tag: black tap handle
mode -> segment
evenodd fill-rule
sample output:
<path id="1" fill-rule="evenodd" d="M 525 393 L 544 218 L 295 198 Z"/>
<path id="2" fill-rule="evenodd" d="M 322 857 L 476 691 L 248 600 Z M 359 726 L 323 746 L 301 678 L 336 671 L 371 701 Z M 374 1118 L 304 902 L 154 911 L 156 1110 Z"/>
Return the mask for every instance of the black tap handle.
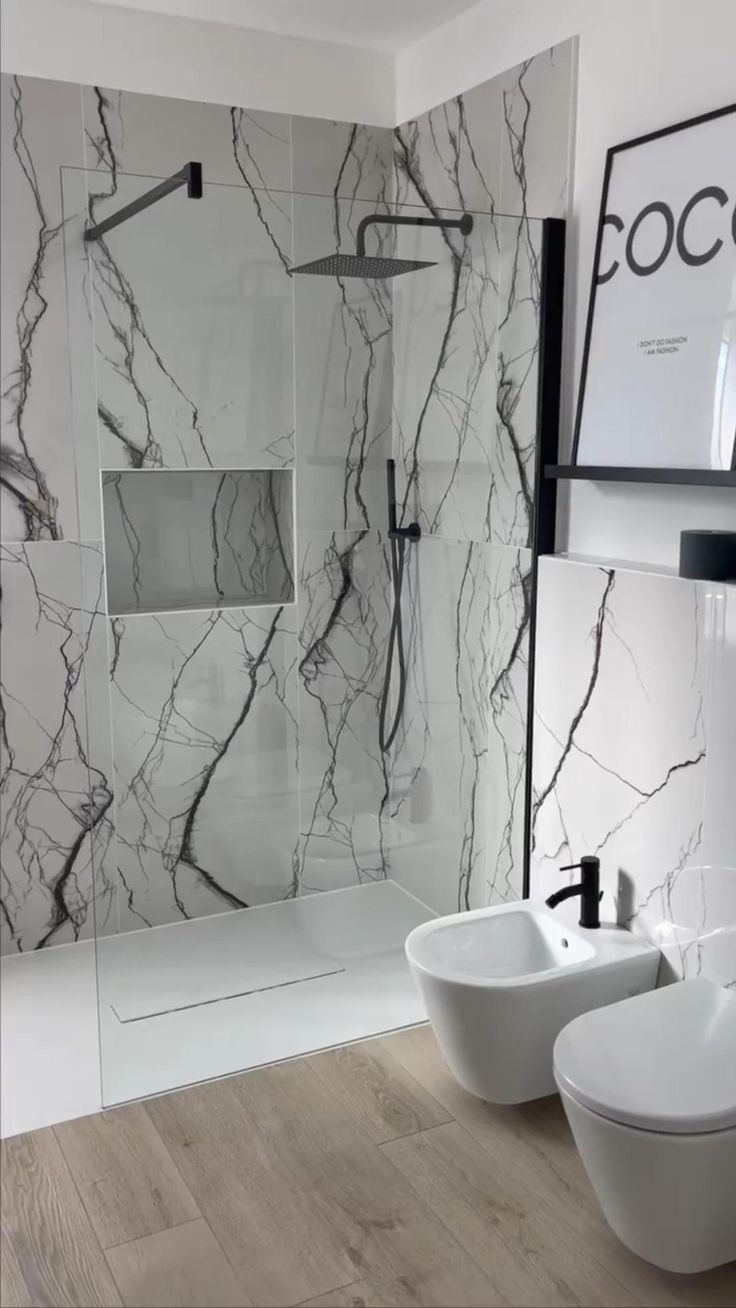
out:
<path id="1" fill-rule="evenodd" d="M 560 868 L 559 871 L 575 870 L 582 869 L 586 866 L 592 865 L 600 867 L 600 861 L 597 856 L 591 856 L 583 856 L 580 862 L 572 865 L 567 865 Z"/>

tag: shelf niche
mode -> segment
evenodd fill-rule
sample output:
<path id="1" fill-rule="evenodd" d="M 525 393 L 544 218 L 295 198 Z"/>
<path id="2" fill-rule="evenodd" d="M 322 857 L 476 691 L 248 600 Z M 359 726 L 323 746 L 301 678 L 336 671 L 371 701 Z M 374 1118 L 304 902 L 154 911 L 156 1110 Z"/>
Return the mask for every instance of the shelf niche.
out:
<path id="1" fill-rule="evenodd" d="M 103 471 L 102 480 L 108 609 L 110 616 L 288 603 L 294 600 L 293 523 L 293 478 L 291 469 L 256 470 L 188 469 L 175 470 Z"/>

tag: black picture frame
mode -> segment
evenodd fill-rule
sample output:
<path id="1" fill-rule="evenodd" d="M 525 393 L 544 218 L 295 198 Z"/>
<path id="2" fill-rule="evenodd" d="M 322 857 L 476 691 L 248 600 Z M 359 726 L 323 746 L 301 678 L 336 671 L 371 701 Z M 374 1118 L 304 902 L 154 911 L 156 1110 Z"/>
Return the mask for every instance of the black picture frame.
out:
<path id="1" fill-rule="evenodd" d="M 597 274 L 600 263 L 610 183 L 615 159 L 621 152 L 638 147 L 672 134 L 681 132 L 736 112 L 735 103 L 609 147 L 606 156 L 595 244 L 573 438 L 571 461 L 570 465 L 547 465 L 544 476 L 553 479 L 657 483 L 736 487 L 736 438 L 734 444 L 731 469 L 604 466 L 578 464 L 578 457 L 586 381 L 595 313 Z"/>

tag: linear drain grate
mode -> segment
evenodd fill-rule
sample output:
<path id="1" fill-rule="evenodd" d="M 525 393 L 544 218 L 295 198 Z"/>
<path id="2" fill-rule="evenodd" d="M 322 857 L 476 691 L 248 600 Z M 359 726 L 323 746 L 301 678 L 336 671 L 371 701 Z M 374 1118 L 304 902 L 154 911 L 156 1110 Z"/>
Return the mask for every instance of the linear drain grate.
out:
<path id="1" fill-rule="evenodd" d="M 145 1021 L 156 1017 L 160 1017 L 176 1012 L 186 1011 L 196 1008 L 250 995 L 301 984 L 326 977 L 338 975 L 347 971 L 343 966 L 334 969 L 309 974 L 303 977 L 293 978 L 289 980 L 259 987 L 253 986 L 248 989 L 208 998 L 200 1001 L 176 1006 L 172 1006 L 153 1012 L 147 1012 L 138 1016 L 121 1018 L 113 1003 L 109 1006 L 119 1022 L 126 1025 L 133 1022 Z"/>

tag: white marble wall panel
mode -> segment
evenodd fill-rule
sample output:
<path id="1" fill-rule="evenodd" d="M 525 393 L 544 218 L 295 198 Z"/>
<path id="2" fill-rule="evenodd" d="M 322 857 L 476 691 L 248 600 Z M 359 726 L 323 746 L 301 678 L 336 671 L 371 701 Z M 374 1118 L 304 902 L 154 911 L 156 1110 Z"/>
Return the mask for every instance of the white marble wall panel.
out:
<path id="1" fill-rule="evenodd" d="M 417 519 L 424 530 L 455 540 L 489 540 L 494 485 L 492 474 L 496 436 L 496 385 L 500 271 L 495 223 L 480 215 L 467 239 L 454 230 L 402 228 L 397 242 L 399 256 L 438 262 L 435 266 L 397 278 L 394 285 L 394 449 L 398 467 L 403 516 L 407 521 Z M 437 216 L 457 217 L 444 209 Z"/>
<path id="2" fill-rule="evenodd" d="M 71 231 L 81 228 L 81 217 L 63 211 L 59 164 L 82 165 L 80 87 L 71 84 L 1 75 L 1 110 L 2 208 L 0 228 L 2 260 L 1 390 L 2 394 L 2 482 L 0 488 L 0 511 L 3 541 L 98 538 L 100 534 L 99 499 L 96 487 L 96 442 L 94 431 L 74 429 L 71 415 L 69 358 L 67 348 L 64 245 Z M 78 513 L 77 471 L 80 475 Z"/>
<path id="3" fill-rule="evenodd" d="M 573 37 L 525 61 L 499 77 L 503 124 L 497 211 L 503 214 L 530 217 L 567 217 L 569 209 L 574 135 L 578 38 Z M 481 86 L 467 96 L 482 96 Z"/>
<path id="4" fill-rule="evenodd" d="M 736 867 L 736 807 L 734 803 L 734 776 L 736 772 L 736 588 L 732 586 L 705 588 L 711 595 L 711 673 L 709 685 L 708 722 L 708 748 L 706 760 L 705 859 L 713 867 Z"/>
<path id="5" fill-rule="evenodd" d="M 497 219 L 494 224 L 498 247 L 498 321 L 496 337 L 496 379 L 494 431 L 490 457 L 491 471 L 490 510 L 488 520 L 489 539 L 496 544 L 510 546 L 514 549 L 531 547 L 532 539 L 538 432 L 537 423 L 542 224 L 538 220 L 522 218 Z"/>
<path id="6" fill-rule="evenodd" d="M 234 107 L 88 86 L 82 88 L 87 167 L 102 172 L 136 173 L 153 177 L 166 177 L 178 171 L 189 160 L 202 162 L 206 182 L 247 185 L 255 189 L 291 190 L 291 133 L 289 116 Z"/>
<path id="7" fill-rule="evenodd" d="M 392 282 L 309 275 L 293 276 L 296 353 L 295 404 L 298 417 L 297 521 L 305 531 L 383 529 L 386 520 L 385 461 L 391 452 L 392 338 Z M 294 258 L 296 266 L 336 251 L 354 253 L 358 223 L 376 209 L 376 204 L 308 196 L 294 197 L 295 233 Z M 392 243 L 392 232 L 377 227 L 370 232 L 371 250 L 387 249 Z"/>
<path id="8" fill-rule="evenodd" d="M 299 746 L 300 824 L 294 867 L 294 893 L 327 890 L 383 878 L 388 874 L 390 829 L 388 818 L 388 761 L 378 747 L 378 707 L 383 678 L 390 594 L 386 560 L 381 540 L 374 532 L 302 532 L 299 580 Z"/>
<path id="9" fill-rule="evenodd" d="M 287 274 L 293 260 L 291 188 L 346 195 L 344 225 L 349 221 L 352 201 L 363 195 L 384 199 L 392 184 L 391 133 L 383 129 L 286 117 L 85 87 L 86 162 L 100 174 L 90 181 L 90 212 L 98 219 L 144 186 L 132 173 L 167 176 L 192 157 L 202 160 L 205 179 L 204 201 L 183 207 L 181 194 L 166 202 L 169 259 L 160 261 L 162 210 L 157 206 L 144 232 L 145 215 L 95 247 L 100 411 L 103 464 L 119 466 L 278 466 L 292 459 L 294 430 L 291 343 L 291 286 Z M 237 191 L 206 184 L 211 182 L 237 186 Z M 319 390 L 319 377 L 311 377 L 312 388 Z M 310 237 L 303 223 L 302 246 Z"/>
<path id="10" fill-rule="evenodd" d="M 292 471 L 172 471 L 104 472 L 103 485 L 108 612 L 119 614 L 187 608 L 206 608 L 290 602 L 294 599 L 293 518 Z"/>
<path id="11" fill-rule="evenodd" d="M 398 128 L 395 133 L 396 198 L 443 216 L 463 210 L 474 213 L 474 230 L 465 244 L 453 233 L 401 231 L 400 253 L 438 260 L 438 267 L 397 281 L 394 292 L 394 451 L 398 462 L 403 522 L 418 519 L 423 537 L 410 551 L 414 661 L 407 694 L 405 738 L 398 740 L 391 808 L 414 835 L 392 850 L 392 874 L 440 912 L 519 898 L 523 885 L 531 531 L 535 474 L 541 231 L 540 217 L 566 215 L 576 44 L 570 40 Z"/>
<path id="12" fill-rule="evenodd" d="M 396 130 L 397 197 L 429 208 L 438 216 L 455 208 L 483 211 L 465 248 L 467 264 L 460 263 L 463 243 L 447 232 L 443 246 L 435 232 L 401 232 L 400 251 L 440 260 L 439 268 L 398 283 L 395 294 L 396 362 L 395 437 L 413 490 L 414 510 L 426 528 L 457 539 L 486 539 L 516 547 L 529 545 L 534 469 L 541 225 L 531 217 L 565 215 L 568 195 L 568 163 L 576 42 L 570 40 Z M 436 293 L 430 301 L 429 279 L 435 282 Z"/>
<path id="13" fill-rule="evenodd" d="M 443 235 L 431 230 L 402 230 L 397 243 L 401 256 L 438 261 L 436 266 L 398 279 L 394 286 L 394 450 L 402 471 L 404 516 L 418 519 L 423 529 L 451 539 L 484 540 L 517 548 L 530 546 L 536 461 L 539 302 L 542 224 L 535 220 L 475 215 L 473 231 L 466 240 L 451 230 Z"/>
<path id="14" fill-rule="evenodd" d="M 373 203 L 385 204 L 392 199 L 394 182 L 393 155 L 393 134 L 390 130 L 366 125 L 296 116 L 291 119 L 293 163 L 291 187 L 297 193 L 368 200 Z"/>
<path id="15" fill-rule="evenodd" d="M 107 673 L 103 607 L 102 552 L 99 543 L 44 542 L 1 546 L 2 598 L 2 720 L 0 800 L 2 856 L 0 925 L 2 952 L 26 951 L 74 941 L 94 935 L 93 900 L 98 933 L 116 927 L 112 856 L 113 800 L 108 713 L 87 701 L 88 688 L 106 691 Z"/>
<path id="16" fill-rule="evenodd" d="M 731 616 L 734 588 L 560 559 L 541 560 L 533 785 L 532 893 L 546 896 L 566 879 L 557 869 L 589 852 L 601 856 L 605 912 L 657 943 L 674 975 L 710 974 L 729 984 L 736 982 L 736 837 L 731 780 L 736 770 L 736 735 L 722 723 L 733 716 L 730 705 L 736 677 L 736 644 Z"/>
<path id="17" fill-rule="evenodd" d="M 396 200 L 400 203 L 421 204 L 431 208 L 453 208 L 497 214 L 543 217 L 567 216 L 569 169 L 576 73 L 577 39 L 571 38 L 395 129 Z"/>
<path id="18" fill-rule="evenodd" d="M 480 542 L 448 542 L 426 536 L 412 553 L 408 564 L 409 592 L 406 607 L 409 677 L 406 705 L 392 764 L 391 811 L 394 822 L 391 855 L 392 876 L 437 912 L 446 913 L 521 897 L 525 757 L 529 554 L 499 549 Z"/>
<path id="19" fill-rule="evenodd" d="M 291 197 L 263 194 L 260 215 L 247 188 L 209 185 L 200 201 L 188 199 L 183 188 L 89 245 L 92 271 L 98 412 L 102 467 L 265 467 L 285 465 L 292 460 L 294 424 L 292 291 L 287 271 L 291 247 Z M 91 196 L 91 208 L 97 221 L 147 190 L 147 180 L 116 172 L 110 200 Z M 268 204 L 268 225 L 261 220 Z"/>
<path id="20" fill-rule="evenodd" d="M 396 201 L 431 208 L 454 208 L 490 213 L 500 210 L 499 199 L 501 168 L 505 132 L 502 100 L 503 78 L 495 78 L 396 128 L 394 154 L 396 173 Z"/>
<path id="21" fill-rule="evenodd" d="M 393 135 L 390 129 L 314 118 L 279 114 L 95 87 L 83 87 L 83 97 L 87 168 L 137 173 L 152 176 L 169 176 L 189 160 L 202 161 L 206 182 L 243 185 L 254 191 L 283 191 L 370 200 L 389 200 L 393 183 Z"/>
<path id="22" fill-rule="evenodd" d="M 487 798 L 487 846 L 489 851 L 485 871 L 485 883 L 476 895 L 474 906 L 520 898 L 523 892 L 524 846 L 526 822 L 527 728 L 528 719 L 529 649 L 532 556 L 529 549 L 513 549 L 490 546 L 489 551 L 489 575 L 491 620 L 489 693 L 490 709 L 489 732 L 489 792 Z"/>
<path id="23" fill-rule="evenodd" d="M 291 626 L 292 610 L 281 607 L 192 614 L 117 617 L 109 620 L 121 929 L 130 929 L 176 921 L 279 899 L 290 890 L 292 854 L 297 838 L 295 679 L 296 638 Z"/>
<path id="24" fill-rule="evenodd" d="M 97 421 L 104 468 L 279 468 L 296 464 L 300 572 L 299 653 L 285 654 L 283 621 L 259 664 L 264 612 L 115 618 L 110 623 L 123 927 L 143 924 L 383 875 L 399 847 L 419 842 L 404 829 L 404 812 L 419 813 L 441 759 L 432 742 L 461 727 L 450 770 L 456 799 L 447 865 L 453 870 L 435 898 L 455 906 L 506 897 L 520 887 L 518 806 L 527 630 L 525 575 L 533 444 L 536 310 L 533 254 L 526 218 L 533 204 L 564 193 L 571 58 L 556 50 L 399 131 L 395 137 L 383 130 L 84 88 L 87 197 L 66 156 L 61 158 L 74 365 L 74 427 L 92 443 L 82 469 L 92 489 L 82 495 L 91 535 L 99 532 Z M 377 748 L 377 712 L 388 623 L 388 588 L 384 551 L 376 535 L 385 523 L 384 462 L 395 446 L 409 513 L 419 515 L 426 534 L 411 566 L 434 566 L 441 551 L 447 592 L 425 597 L 413 613 L 418 660 L 407 702 L 407 742 L 420 758 L 393 823 L 389 819 L 387 765 Z M 360 217 L 394 201 L 415 203 L 496 212 L 511 195 L 522 220 L 508 233 L 479 219 L 467 260 L 453 238 L 421 233 L 439 269 L 395 283 L 288 278 L 290 265 L 335 249 L 353 249 Z M 287 750 L 271 750 L 274 777 L 260 777 L 284 838 L 276 855 L 255 843 L 263 875 L 230 860 L 250 819 L 237 778 L 254 773 L 252 736 L 240 755 L 245 719 L 230 739 L 222 715 L 235 709 L 244 666 L 270 670 L 256 703 L 293 726 L 298 680 L 302 792 L 298 813 Z M 83 203 L 98 220 L 146 187 L 145 176 L 166 176 L 194 157 L 205 165 L 206 194 L 201 202 L 178 193 L 106 237 L 93 251 L 94 276 L 89 279 L 81 233 Z M 181 833 L 181 786 L 195 811 L 195 855 Z M 403 286 L 405 311 L 392 344 L 394 300 Z M 394 248 L 394 234 L 371 232 L 370 249 Z M 195 789 L 215 757 L 214 776 L 198 802 Z M 456 684 L 455 703 L 448 711 L 442 685 Z M 95 712 L 106 721 L 105 695 L 95 691 Z M 426 708 L 433 732 L 415 734 Z M 31 97 L 46 85 L 24 79 Z M 392 405 L 396 364 L 403 374 Z"/>
<path id="25" fill-rule="evenodd" d="M 8 77 L 4 82 L 4 410 L 4 535 L 9 541 L 97 538 L 101 535 L 100 469 L 119 473 L 107 489 L 126 488 L 121 511 L 107 518 L 111 592 L 120 570 L 139 607 L 204 602 L 224 606 L 220 614 L 114 618 L 110 626 L 120 831 L 120 923 L 127 927 L 291 893 L 306 863 L 297 856 L 313 839 L 308 818 L 300 846 L 297 814 L 295 708 L 296 644 L 289 655 L 283 618 L 263 665 L 257 651 L 264 614 L 223 611 L 233 601 L 293 598 L 291 504 L 277 470 L 291 468 L 295 458 L 292 190 L 324 191 L 318 223 L 303 222 L 302 249 L 312 237 L 352 246 L 359 217 L 388 201 L 394 181 L 391 131 L 77 86 Z M 384 509 L 383 460 L 389 449 L 391 401 L 390 298 L 378 286 L 313 288 L 316 303 L 327 291 L 330 307 L 304 317 L 301 468 L 306 480 L 316 468 L 299 527 L 364 529 Z M 382 553 L 356 542 L 354 576 L 343 614 L 323 637 L 338 650 L 329 680 L 311 688 L 302 757 L 310 760 L 308 810 L 322 785 L 333 743 L 349 784 L 340 805 L 361 804 L 365 819 L 352 824 L 350 876 L 376 875 L 376 754 L 354 742 L 369 727 L 386 619 L 364 572 Z M 178 515 L 128 489 L 144 469 L 221 469 L 213 547 L 192 555 L 193 498 Z M 82 238 L 86 221 L 101 219 L 192 158 L 204 165 L 205 196 L 197 202 L 178 192 L 89 248 Z M 82 907 L 51 921 L 44 887 L 29 894 L 13 861 L 11 948 L 72 938 L 88 925 Z M 176 787 L 190 792 L 221 745 L 227 746 L 197 811 L 197 867 L 174 860 Z M 105 662 L 83 652 L 76 674 L 90 701 L 90 729 L 110 727 L 110 688 Z M 259 668 L 257 705 L 229 742 L 220 713 L 233 712 L 256 664 Z M 344 735 L 311 714 L 317 700 L 338 693 L 340 675 L 350 704 Z M 335 854 L 345 881 L 345 833 L 335 812 L 321 827 L 315 861 Z M 275 514 L 259 513 L 270 496 L 243 505 L 241 469 L 260 470 L 260 485 L 284 490 Z M 244 873 L 235 856 L 256 828 L 241 787 L 253 781 L 260 814 L 251 867 Z M 111 874 L 113 801 L 93 831 L 106 833 L 98 856 Z M 104 913 L 114 929 L 118 922 L 113 863 Z M 17 758 L 36 747 L 28 721 L 13 746 Z M 313 591 L 307 604 L 318 646 L 319 603 Z M 182 745 L 182 721 L 193 721 L 194 745 Z M 154 758 L 138 756 L 154 734 Z M 15 638 L 15 615 L 24 616 L 15 604 L 7 631 Z M 176 730 L 154 731 L 163 714 Z M 98 768 L 112 782 L 109 739 L 107 764 Z M 77 863 L 98 857 L 83 846 Z M 209 623 L 200 649 L 198 622 Z M 61 602 L 70 605 L 66 572 Z M 255 738 L 266 762 L 259 772 Z M 220 870 L 218 823 L 225 852 Z M 66 553 L 52 563 L 69 570 Z M 84 566 L 79 586 L 92 585 Z"/>

